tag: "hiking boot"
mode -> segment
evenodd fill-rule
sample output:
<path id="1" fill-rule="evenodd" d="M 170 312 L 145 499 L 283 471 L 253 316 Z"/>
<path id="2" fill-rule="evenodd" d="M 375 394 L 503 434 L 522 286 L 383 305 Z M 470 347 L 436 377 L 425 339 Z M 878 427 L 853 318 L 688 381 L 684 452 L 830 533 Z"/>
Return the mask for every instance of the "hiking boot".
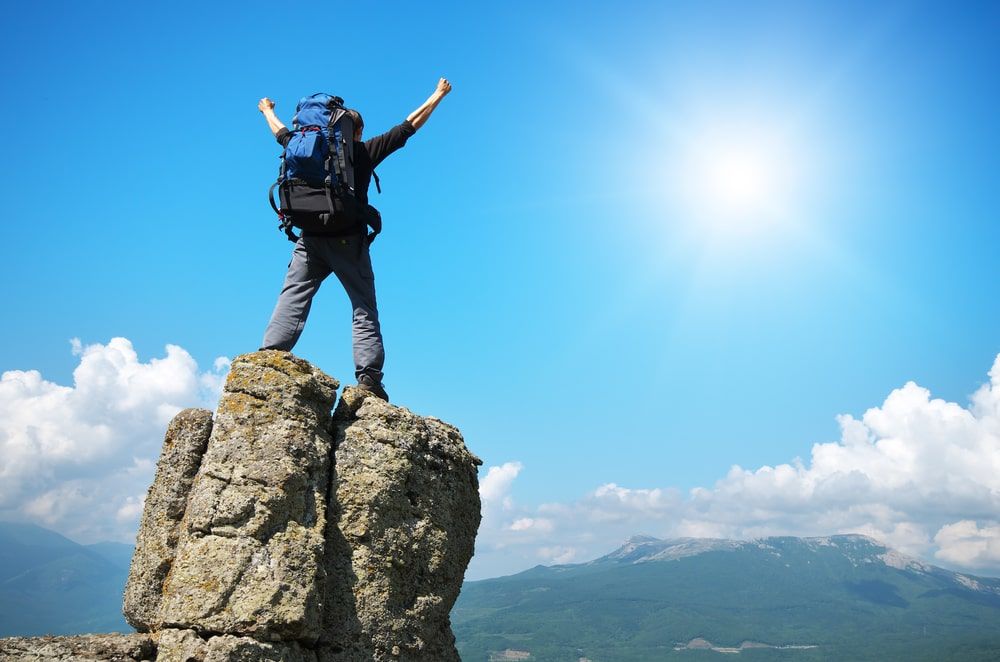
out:
<path id="1" fill-rule="evenodd" d="M 389 398 L 382 384 L 378 382 L 371 376 L 367 374 L 363 374 L 358 377 L 358 387 L 371 393 L 376 397 L 388 402 Z"/>

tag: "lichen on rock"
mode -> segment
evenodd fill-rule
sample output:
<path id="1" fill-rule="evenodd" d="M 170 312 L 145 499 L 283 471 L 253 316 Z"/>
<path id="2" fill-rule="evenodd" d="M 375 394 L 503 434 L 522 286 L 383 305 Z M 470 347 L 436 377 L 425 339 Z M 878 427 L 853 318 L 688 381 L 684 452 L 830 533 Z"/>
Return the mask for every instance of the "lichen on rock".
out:
<path id="1" fill-rule="evenodd" d="M 342 552 L 328 556 L 328 593 L 323 632 L 335 647 L 351 652 L 355 659 L 373 659 L 458 660 L 448 616 L 459 592 L 481 517 L 476 467 L 482 462 L 468 451 L 458 430 L 438 420 L 423 417 L 384 402 L 357 388 L 346 388 L 334 417 L 336 458 L 332 500 L 336 527 L 331 527 L 329 547 Z M 320 656 L 328 661 L 352 657 Z"/>
<path id="2" fill-rule="evenodd" d="M 153 483 L 147 495 L 136 541 L 136 546 L 124 596 L 123 612 L 129 624 L 141 632 L 147 632 L 157 627 L 163 584 L 175 558 L 181 520 L 187 507 L 189 491 L 200 466 L 212 428 L 212 412 L 202 409 L 185 409 L 175 416 L 168 427 Z"/>
<path id="3" fill-rule="evenodd" d="M 36 637 L 15 637 L 0 639 L 0 662 L 150 662 L 156 659 L 156 646 L 152 637 L 147 634 L 98 634 L 57 637 L 52 636 Z"/>
<path id="4" fill-rule="evenodd" d="M 321 617 L 317 593 L 322 579 L 328 486 L 332 447 L 329 425 L 338 382 L 304 361 L 285 352 L 265 351 L 238 357 L 232 364 L 202 464 L 190 492 L 176 556 L 168 579 L 164 583 L 160 619 L 161 626 L 251 636 L 266 640 L 314 640 L 318 639 Z"/>

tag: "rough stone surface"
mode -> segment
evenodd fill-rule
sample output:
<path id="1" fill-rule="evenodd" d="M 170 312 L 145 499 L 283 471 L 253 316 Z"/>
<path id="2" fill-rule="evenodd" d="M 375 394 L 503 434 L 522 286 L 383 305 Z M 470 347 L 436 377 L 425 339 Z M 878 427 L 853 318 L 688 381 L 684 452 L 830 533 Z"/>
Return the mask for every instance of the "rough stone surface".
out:
<path id="1" fill-rule="evenodd" d="M 160 632 L 156 662 L 316 662 L 316 654 L 295 642 L 263 642 L 252 638 L 229 635 L 212 636 L 204 640 L 191 630 L 166 629 Z"/>
<path id="2" fill-rule="evenodd" d="M 448 617 L 472 554 L 480 517 L 477 476 L 478 459 L 468 451 L 458 430 L 436 419 L 421 417 L 353 387 L 346 390 L 332 415 L 338 382 L 288 352 L 262 351 L 235 358 L 214 418 L 205 410 L 184 410 L 169 425 L 156 477 L 148 495 L 123 607 L 130 623 L 152 635 L 110 635 L 0 640 L 0 660 L 99 660 L 181 662 L 449 662 L 458 660 Z"/>
<path id="3" fill-rule="evenodd" d="M 320 633 L 319 591 L 323 566 L 331 440 L 328 428 L 338 383 L 307 362 L 281 351 L 264 351 L 238 357 L 232 363 L 207 448 L 189 495 L 176 556 L 164 585 L 160 619 L 162 626 L 207 632 L 254 636 L 263 640 L 316 640 Z"/>
<path id="4" fill-rule="evenodd" d="M 185 511 L 190 489 L 200 465 L 212 428 L 212 412 L 202 409 L 186 409 L 177 414 L 168 427 L 153 483 L 148 492 L 136 541 L 136 546 L 125 591 L 123 609 L 126 620 L 141 633 L 156 629 L 164 580 L 174 560 L 181 519 Z"/>
<path id="5" fill-rule="evenodd" d="M 324 662 L 364 660 L 421 660 L 440 662 L 459 660 L 448 616 L 459 592 L 481 518 L 476 467 L 482 462 L 467 450 L 459 430 L 434 418 L 425 418 L 384 402 L 357 388 L 347 388 L 334 416 L 336 461 L 331 508 L 335 525 L 328 528 L 326 606 L 320 660 Z"/>
<path id="6" fill-rule="evenodd" d="M 24 662 L 49 661 L 72 662 L 128 662 L 151 661 L 155 659 L 156 649 L 152 638 L 145 634 L 103 634 L 59 637 L 50 637 L 12 638 L 0 639 L 0 662 Z"/>
<path id="7" fill-rule="evenodd" d="M 167 629 L 159 632 L 157 636 L 157 651 L 156 662 L 202 662 L 207 652 L 207 644 L 194 630 Z"/>

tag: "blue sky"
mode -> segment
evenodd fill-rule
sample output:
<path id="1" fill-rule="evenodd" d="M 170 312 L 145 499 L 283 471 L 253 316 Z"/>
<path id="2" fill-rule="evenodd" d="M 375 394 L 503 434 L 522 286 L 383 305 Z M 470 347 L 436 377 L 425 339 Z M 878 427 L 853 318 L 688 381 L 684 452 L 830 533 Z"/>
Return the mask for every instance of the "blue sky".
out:
<path id="1" fill-rule="evenodd" d="M 736 465 L 749 469 L 809 459 L 813 443 L 842 441 L 837 414 L 860 416 L 911 380 L 948 402 L 966 406 L 1000 352 L 998 181 L 999 10 L 989 2 L 954 10 L 928 3 L 574 3 L 572 10 L 545 3 L 465 3 L 400 6 L 332 5 L 326 21 L 265 3 L 37 3 L 19 5 L 0 28 L 8 154 L 1 179 L 6 207 L 0 370 L 37 371 L 49 382 L 70 386 L 82 356 L 69 343 L 106 347 L 113 337 L 128 338 L 144 365 L 178 344 L 207 372 L 215 359 L 256 349 L 278 293 L 291 246 L 277 230 L 265 194 L 277 171 L 278 149 L 255 105 L 266 94 L 289 123 L 298 97 L 322 90 L 340 95 L 364 113 L 368 136 L 403 120 L 446 75 L 455 87 L 423 129 L 380 168 L 384 194 L 374 199 L 387 224 L 372 252 L 387 350 L 386 385 L 395 402 L 456 423 L 489 469 L 509 463 L 505 513 L 496 514 L 496 550 L 514 521 L 541 519 L 533 507 L 583 502 L 609 483 L 635 490 L 710 488 Z M 345 381 L 351 377 L 349 306 L 336 281 L 322 288 L 296 353 Z M 717 171 L 735 145 L 763 181 L 718 181 Z M 961 519 L 991 531 L 995 521 L 956 511 L 949 520 L 926 525 L 925 540 Z M 31 492 L 8 494 L 4 514 L 29 518 L 45 509 L 24 507 Z M 674 528 L 643 521 L 649 533 L 667 534 Z M 941 551 L 929 541 L 915 553 Z M 711 206 L 731 194 L 725 210 Z"/>

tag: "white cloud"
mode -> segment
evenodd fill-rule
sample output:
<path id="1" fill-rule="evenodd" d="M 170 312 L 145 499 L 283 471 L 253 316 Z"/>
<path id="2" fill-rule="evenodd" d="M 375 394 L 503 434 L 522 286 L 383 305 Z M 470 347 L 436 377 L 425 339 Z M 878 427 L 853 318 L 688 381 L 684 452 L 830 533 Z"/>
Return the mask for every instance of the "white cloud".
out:
<path id="1" fill-rule="evenodd" d="M 513 482 L 523 469 L 521 462 L 511 461 L 501 465 L 489 467 L 479 481 L 479 492 L 481 500 L 482 520 L 476 542 L 476 554 L 482 558 L 495 556 L 503 559 L 504 549 L 512 542 L 505 539 L 504 532 L 530 530 L 532 521 L 529 517 L 520 522 L 517 517 L 512 520 L 509 516 L 515 508 L 510 492 Z M 480 561 L 479 566 L 485 565 Z"/>
<path id="2" fill-rule="evenodd" d="M 525 517 L 517 519 L 510 524 L 508 528 L 512 531 L 531 531 L 547 533 L 554 529 L 554 524 L 551 519 L 543 518 L 535 518 Z"/>
<path id="3" fill-rule="evenodd" d="M 631 489 L 621 487 L 613 483 L 608 483 L 597 488 L 585 501 L 583 509 L 593 521 L 627 521 L 643 517 L 668 515 L 676 509 L 680 500 L 678 490 L 648 489 Z"/>
<path id="4" fill-rule="evenodd" d="M 979 527 L 975 521 L 964 520 L 942 527 L 935 536 L 934 542 L 940 547 L 934 556 L 943 561 L 970 568 L 994 568 L 1000 565 L 1000 525 L 993 521 L 991 526 Z"/>
<path id="5" fill-rule="evenodd" d="M 864 531 L 902 547 L 904 551 L 928 555 L 932 532 L 956 520 L 986 518 L 1000 511 L 1000 355 L 990 373 L 991 381 L 976 392 L 969 408 L 932 397 L 929 391 L 911 382 L 891 393 L 880 407 L 870 409 L 858 420 L 850 416 L 838 417 L 842 432 L 840 441 L 813 445 L 809 466 L 798 463 L 748 470 L 735 467 L 711 489 L 693 490 L 690 500 L 688 518 L 727 526 L 736 535 L 771 533 L 820 534 L 836 531 Z"/>
<path id="6" fill-rule="evenodd" d="M 554 546 L 552 547 L 543 547 L 537 550 L 537 555 L 547 563 L 552 564 L 564 564 L 573 562 L 576 558 L 578 550 L 568 547 Z"/>
<path id="7" fill-rule="evenodd" d="M 735 466 L 711 487 L 698 487 L 685 496 L 673 489 L 636 489 L 608 483 L 572 503 L 550 503 L 531 508 L 515 506 L 511 496 L 512 484 L 520 470 L 504 473 L 503 492 L 510 506 L 500 527 L 497 521 L 485 522 L 481 531 L 483 559 L 473 561 L 473 570 L 482 577 L 529 566 L 536 557 L 557 558 L 551 552 L 558 547 L 573 548 L 582 560 L 606 553 L 630 534 L 647 533 L 661 537 L 678 536 L 748 538 L 770 535 L 821 535 L 856 532 L 872 536 L 906 553 L 958 567 L 993 573 L 1000 572 L 1000 398 L 1000 354 L 989 372 L 989 381 L 974 393 L 968 406 L 931 397 L 929 390 L 911 382 L 891 392 L 880 406 L 869 409 L 859 419 L 847 414 L 837 417 L 842 432 L 839 441 L 813 445 L 809 460 L 749 469 Z M 552 524 L 545 529 L 532 524 L 541 517 Z"/>
<path id="8" fill-rule="evenodd" d="M 132 496 L 128 496 L 123 504 L 118 509 L 115 515 L 116 521 L 126 523 L 133 523 L 138 521 L 143 509 L 145 502 L 145 496 L 138 498 Z"/>
<path id="9" fill-rule="evenodd" d="M 883 403 L 860 416 L 839 415 L 840 440 L 813 445 L 808 460 L 746 470 L 736 465 L 711 487 L 696 488 L 685 495 L 672 488 L 629 487 L 607 482 L 573 502 L 525 506 L 513 499 L 514 483 L 525 467 L 516 460 L 488 468 L 479 484 L 484 516 L 469 578 L 517 571 L 538 562 L 562 563 L 592 558 L 606 552 L 632 534 L 747 538 L 768 535 L 821 535 L 859 531 L 877 538 L 909 554 L 980 572 L 1000 573 L 1000 354 L 989 371 L 990 380 L 972 395 L 968 406 L 933 398 L 928 390 L 911 382 L 890 393 Z M 184 406 L 215 406 L 230 362 L 222 356 L 204 373 L 184 349 L 169 344 L 163 357 L 141 362 L 129 340 L 117 337 L 104 345 L 73 342 L 72 348 L 79 361 L 71 387 L 46 381 L 38 371 L 7 371 L 0 377 L 0 519 L 29 519 L 86 542 L 104 539 L 127 540 L 133 535 L 169 419 Z"/>
<path id="10" fill-rule="evenodd" d="M 194 359 L 183 348 L 168 344 L 165 357 L 140 361 L 129 339 L 115 338 L 106 344 L 85 345 L 77 339 L 71 340 L 72 353 L 80 359 L 70 387 L 46 381 L 38 371 L 6 371 L 0 378 L 0 519 L 34 521 L 83 541 L 106 539 L 129 540 L 134 533 L 146 491 L 151 481 L 167 423 L 177 411 L 190 406 L 215 407 L 228 366 L 228 358 L 217 359 L 213 370 L 200 373 Z"/>
<path id="11" fill-rule="evenodd" d="M 481 483 L 480 492 L 491 494 L 491 499 L 484 498 L 483 517 L 476 543 L 476 551 L 466 578 L 476 579 L 519 571 L 536 564 L 540 558 L 544 563 L 567 563 L 588 558 L 607 551 L 609 546 L 642 529 L 652 520 L 668 516 L 680 506 L 682 500 L 679 491 L 670 489 L 628 489 L 611 483 L 601 486 L 578 502 L 569 504 L 547 503 L 531 509 L 520 505 L 511 497 L 512 485 L 524 466 L 518 462 L 509 462 L 499 466 L 490 467 Z"/>
<path id="12" fill-rule="evenodd" d="M 524 466 L 519 462 L 508 462 L 500 466 L 494 466 L 489 468 L 485 477 L 480 481 L 479 490 L 480 496 L 484 503 L 484 509 L 503 502 L 504 498 L 508 495 L 511 485 Z"/>

